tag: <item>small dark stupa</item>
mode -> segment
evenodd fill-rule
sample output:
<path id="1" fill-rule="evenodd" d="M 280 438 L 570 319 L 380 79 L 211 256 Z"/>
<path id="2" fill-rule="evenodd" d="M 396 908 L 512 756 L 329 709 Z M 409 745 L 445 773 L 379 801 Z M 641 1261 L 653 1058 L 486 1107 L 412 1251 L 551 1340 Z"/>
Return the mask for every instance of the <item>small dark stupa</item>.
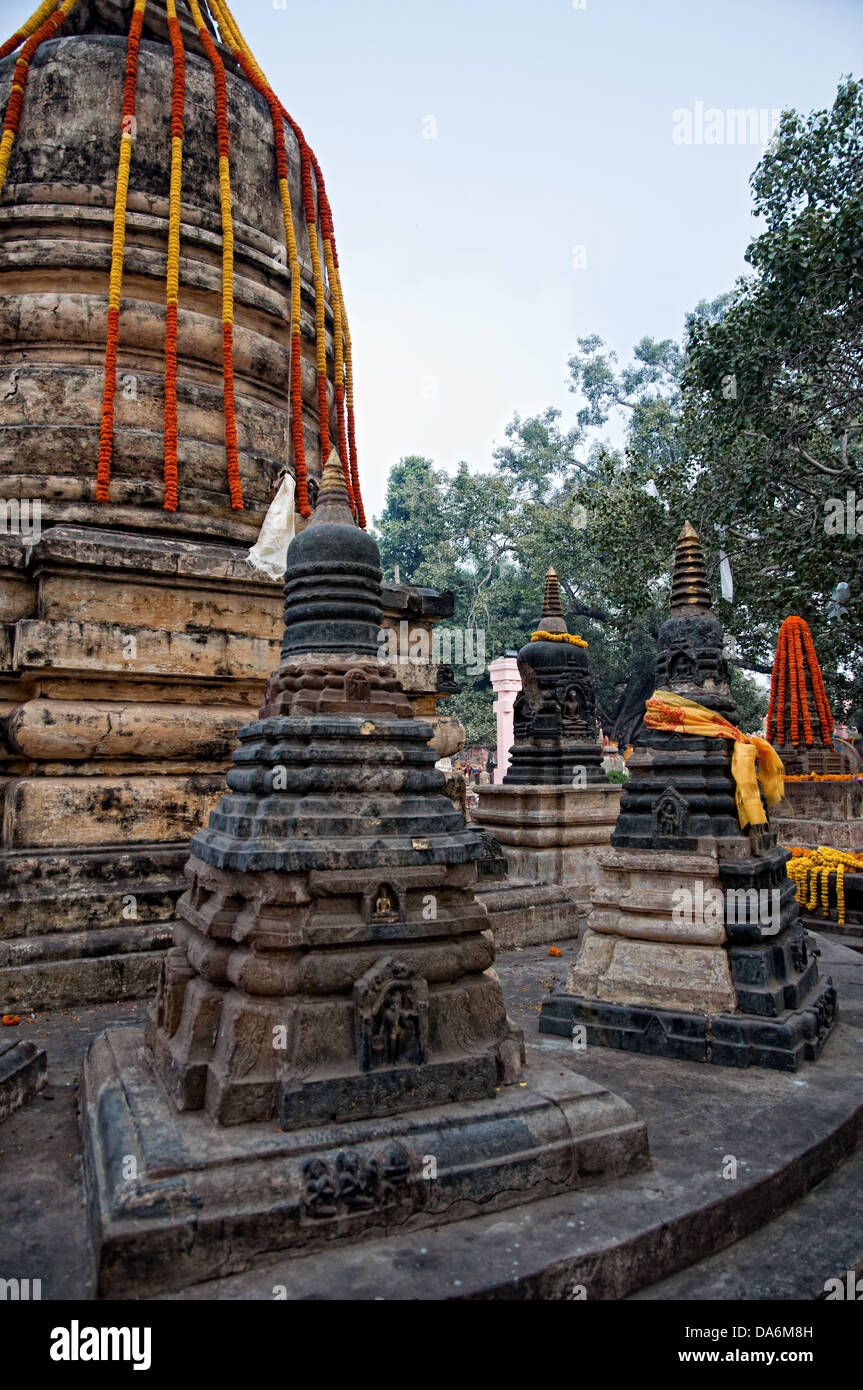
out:
<path id="1" fill-rule="evenodd" d="M 226 794 L 192 843 L 179 922 L 146 1030 L 112 1030 L 96 1039 L 85 1063 L 85 1125 L 89 1194 L 102 1293 L 140 1295 L 220 1276 L 271 1250 L 302 1251 L 384 1230 L 430 1225 L 523 1202 L 643 1165 L 647 1157 L 645 1129 L 619 1098 L 540 1059 L 523 1073 L 523 1037 L 507 1020 L 484 911 L 472 892 L 483 843 L 445 796 L 427 724 L 415 718 L 393 670 L 379 662 L 381 576 L 376 542 L 355 525 L 336 454 L 327 465 L 314 518 L 288 550 L 283 656 L 258 720 L 241 730 Z"/>
<path id="2" fill-rule="evenodd" d="M 672 586 L 671 615 L 660 630 L 655 693 L 628 765 L 630 771 L 610 849 L 603 858 L 604 880 L 593 889 L 589 926 L 564 990 L 544 1003 L 540 1031 L 569 1035 L 575 1023 L 586 1025 L 588 1041 L 618 1048 L 736 1066 L 754 1065 L 794 1070 L 803 1059 L 817 1059 L 837 1016 L 836 992 L 829 978 L 820 979 L 785 866 L 790 854 L 779 846 L 752 774 L 749 822 L 742 828 L 731 758 L 742 743 L 751 759 L 754 746 L 737 731 L 721 737 L 687 731 L 678 696 L 703 708 L 687 714 L 703 727 L 716 728 L 712 713 L 733 725 L 736 716 L 723 649 L 723 629 L 713 613 L 699 537 L 688 521 L 679 537 Z M 765 743 L 758 755 L 775 757 Z"/>
<path id="3" fill-rule="evenodd" d="M 587 643 L 569 634 L 564 616 L 558 578 L 553 567 L 547 571 L 543 608 L 536 634 L 518 651 L 518 667 L 523 686 L 514 703 L 514 738 L 510 766 L 503 780 L 503 785 L 573 785 L 574 780 L 605 784 L 607 780 L 601 764 L 602 752 L 597 739 L 597 720 L 593 687 L 586 653 Z"/>

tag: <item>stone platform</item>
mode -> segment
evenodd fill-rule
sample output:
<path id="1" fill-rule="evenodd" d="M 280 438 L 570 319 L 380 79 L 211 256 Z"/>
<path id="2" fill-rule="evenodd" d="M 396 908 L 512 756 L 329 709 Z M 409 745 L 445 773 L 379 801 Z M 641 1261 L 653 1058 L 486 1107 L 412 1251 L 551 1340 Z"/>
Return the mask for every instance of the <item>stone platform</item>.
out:
<path id="1" fill-rule="evenodd" d="M 622 787 L 618 784 L 591 782 L 582 787 L 505 784 L 480 787 L 479 804 L 472 818 L 482 829 L 491 833 L 503 847 L 511 879 L 565 887 L 581 912 L 589 907 L 591 886 L 599 879 L 599 855 L 607 849 L 618 815 Z M 574 927 L 567 935 L 578 933 L 577 915 L 569 920 Z"/>
<path id="2" fill-rule="evenodd" d="M 401 1234 L 539 1199 L 601 1179 L 614 1180 L 649 1164 L 646 1130 L 630 1107 L 598 1084 L 538 1062 L 524 1085 L 504 1088 L 491 1099 L 424 1108 L 394 1116 L 290 1131 L 263 1124 L 219 1126 L 203 1112 L 178 1115 L 156 1076 L 140 1030 L 126 1028 L 103 1033 L 90 1048 L 84 1071 L 85 1156 L 100 1293 L 110 1298 L 137 1297 L 233 1273 L 253 1259 L 278 1250 L 305 1251 L 396 1230 Z"/>
<path id="3" fill-rule="evenodd" d="M 863 1211 L 853 1182 L 863 1163 L 863 1076 L 858 1062 L 863 1045 L 863 963 L 851 953 L 824 940 L 824 965 L 838 979 L 847 1008 L 819 1063 L 801 1079 L 773 1072 L 740 1072 L 667 1059 L 639 1057 L 591 1047 L 576 1054 L 566 1040 L 550 1038 L 528 1048 L 528 1056 L 569 1074 L 574 1068 L 626 1098 L 646 1120 L 651 1138 L 651 1169 L 605 1185 L 414 1234 L 395 1234 L 342 1250 L 264 1261 L 240 1274 L 185 1290 L 180 1299 L 272 1300 L 276 1289 L 289 1300 L 613 1300 L 631 1297 L 714 1298 L 710 1269 L 718 1262 L 717 1285 L 740 1268 L 747 1278 L 735 1280 L 734 1298 L 818 1298 L 826 1279 L 842 1275 L 863 1258 Z M 527 953 L 498 962 L 512 1014 L 524 1023 L 553 980 L 548 960 L 532 961 Z M 575 947 L 567 944 L 555 970 L 565 969 Z M 794 1266 L 780 1264 L 780 1248 L 794 1251 Z M 736 1176 L 727 1177 L 730 1159 L 736 1160 Z"/>
<path id="4" fill-rule="evenodd" d="M 486 909 L 496 952 L 530 945 L 549 944 L 576 938 L 585 918 L 585 913 L 568 889 L 553 883 L 537 883 L 525 878 L 505 876 L 501 880 L 477 884 L 476 898 Z"/>
<path id="5" fill-rule="evenodd" d="M 785 782 L 785 794 L 771 815 L 771 823 L 782 845 L 812 849 L 825 845 L 842 851 L 863 852 L 863 780 L 845 783 Z"/>
<path id="6" fill-rule="evenodd" d="M 570 1299 L 577 1283 L 585 1286 L 588 1298 L 817 1298 L 826 1278 L 841 1275 L 863 1258 L 863 1207 L 860 1202 L 863 1017 L 863 959 L 821 937 L 822 967 L 836 978 L 844 1013 L 818 1065 L 799 1075 L 717 1068 L 592 1048 L 577 1054 L 565 1039 L 537 1037 L 538 1006 L 575 956 L 575 944 L 562 942 L 563 958 L 553 961 L 540 951 L 503 954 L 496 962 L 509 1013 L 525 1029 L 530 1070 L 537 1059 L 568 1075 L 575 1071 L 627 1100 L 649 1126 L 652 1167 L 632 1177 L 434 1228 L 402 1230 L 306 1255 L 262 1257 L 231 1276 L 201 1283 L 165 1298 L 273 1301 L 275 1288 L 292 1300 Z M 0 1171 L 0 1224 L 17 1252 L 20 1277 L 43 1279 L 42 1299 L 92 1299 L 95 1294 L 81 1172 L 76 1083 L 85 1046 L 97 1032 L 139 1020 L 144 1007 L 132 1001 L 22 1018 L 21 1033 L 49 1051 L 51 1087 L 3 1123 Z M 737 1179 L 722 1179 L 722 1160 L 728 1154 L 738 1157 Z"/>

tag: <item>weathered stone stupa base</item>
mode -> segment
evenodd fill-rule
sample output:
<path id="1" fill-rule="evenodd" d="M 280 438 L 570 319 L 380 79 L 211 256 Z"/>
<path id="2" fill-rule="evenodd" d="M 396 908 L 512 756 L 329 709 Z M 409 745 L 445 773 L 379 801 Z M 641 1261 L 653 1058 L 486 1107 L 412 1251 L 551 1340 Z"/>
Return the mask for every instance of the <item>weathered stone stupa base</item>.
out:
<path id="1" fill-rule="evenodd" d="M 770 823 L 784 845 L 813 849 L 826 845 L 835 849 L 857 853 L 863 851 L 863 782 L 786 782 L 784 799 L 775 807 Z"/>
<path id="2" fill-rule="evenodd" d="M 598 881 L 600 855 L 607 849 L 618 815 L 621 792 L 621 785 L 591 782 L 583 787 L 502 784 L 479 788 L 479 805 L 473 817 L 481 827 L 494 835 L 504 849 L 510 875 L 536 882 L 559 884 L 571 890 L 573 898 L 581 905 L 589 905 L 591 886 Z"/>
<path id="3" fill-rule="evenodd" d="M 576 1027 L 585 1026 L 587 1045 L 600 1045 L 624 1051 L 737 1067 L 755 1066 L 783 1071 L 797 1071 L 803 1061 L 817 1061 L 826 1041 L 825 1018 L 834 1016 L 835 1006 L 831 981 L 823 979 L 802 1010 L 786 1010 L 773 1019 L 741 1014 L 707 1014 L 602 1001 L 595 998 L 553 996 L 543 1007 L 539 1031 L 571 1038 Z"/>
<path id="4" fill-rule="evenodd" d="M 576 938 L 586 916 L 568 889 L 553 883 L 543 883 L 508 875 L 498 882 L 479 882 L 476 889 L 477 900 L 485 907 L 496 952 L 531 945 L 549 944 Z"/>
<path id="5" fill-rule="evenodd" d="M 771 845 L 768 833 L 756 863 L 740 855 L 740 841 L 703 842 L 700 852 L 612 847 L 602 857 L 603 880 L 593 888 L 593 907 L 577 959 L 569 969 L 564 992 L 553 994 L 543 1005 L 539 1031 L 570 1037 L 578 1024 L 586 1026 L 588 1043 L 645 1053 L 739 1067 L 756 1066 L 795 1071 L 803 1061 L 816 1061 L 837 1018 L 836 991 L 829 977 L 819 980 L 816 960 L 797 913 L 793 886 L 784 874 L 785 852 Z M 759 939 L 761 906 L 775 907 L 775 927 L 767 939 Z M 705 907 L 712 895 L 732 921 L 718 920 Z M 676 905 L 691 904 L 688 913 Z"/>
<path id="6" fill-rule="evenodd" d="M 31 1041 L 14 1038 L 0 1038 L 0 1122 L 42 1089 L 47 1082 L 47 1069 L 46 1052 Z"/>
<path id="7" fill-rule="evenodd" d="M 618 814 L 621 786 L 592 781 L 583 787 L 505 784 L 481 787 L 474 820 L 500 843 L 505 855 L 509 875 L 501 883 L 480 888 L 480 896 L 489 911 L 490 925 L 498 950 L 520 945 L 548 943 L 577 937 L 589 908 L 591 886 L 598 880 L 600 854 L 607 848 Z"/>
<path id="8" fill-rule="evenodd" d="M 203 1110 L 178 1114 L 157 1077 L 140 1028 L 103 1033 L 89 1050 L 84 1073 L 84 1138 L 91 1227 L 98 1268 L 98 1291 L 103 1297 L 140 1298 L 228 1275 L 268 1252 L 303 1253 L 398 1231 L 408 1232 L 503 1209 L 644 1169 L 649 1162 L 646 1130 L 629 1105 L 598 1084 L 545 1063 L 530 1067 L 527 1086 L 511 1086 L 486 1099 L 433 1106 L 398 1115 L 283 1131 L 258 1124 L 218 1125 Z"/>

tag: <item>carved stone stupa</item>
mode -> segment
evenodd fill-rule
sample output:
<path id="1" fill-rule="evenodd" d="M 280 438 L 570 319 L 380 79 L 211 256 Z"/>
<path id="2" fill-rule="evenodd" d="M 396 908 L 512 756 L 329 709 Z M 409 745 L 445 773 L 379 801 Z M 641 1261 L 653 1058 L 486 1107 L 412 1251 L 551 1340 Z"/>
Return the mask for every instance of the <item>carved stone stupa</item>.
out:
<path id="1" fill-rule="evenodd" d="M 618 1048 L 736 1066 L 754 1065 L 794 1070 L 802 1060 L 817 1058 L 836 1019 L 836 992 L 829 978 L 820 979 L 786 870 L 787 852 L 779 846 L 763 806 L 742 830 L 731 759 L 738 742 L 727 731 L 720 737 L 648 726 L 647 720 L 628 763 L 630 772 L 610 850 L 601 857 L 604 878 L 593 890 L 589 925 L 563 991 L 547 1000 L 541 1013 L 541 1032 L 569 1035 L 575 1025 L 584 1024 L 588 1041 Z M 670 694 L 701 707 L 710 727 L 711 712 L 734 724 L 735 712 L 723 650 L 723 629 L 714 615 L 698 535 L 687 522 L 678 541 L 669 618 L 660 631 L 656 673 L 657 701 Z"/>
<path id="2" fill-rule="evenodd" d="M 381 611 L 378 548 L 352 519 L 340 465 L 328 463 L 315 516 L 288 549 L 283 656 L 258 720 L 241 730 L 226 794 L 192 844 L 178 926 L 143 1042 L 140 1030 L 109 1031 L 94 1042 L 85 1067 L 85 1120 L 90 1196 L 103 1293 L 175 1287 L 236 1269 L 261 1251 L 315 1248 L 336 1238 L 356 1239 L 368 1229 L 430 1224 L 545 1196 L 595 1175 L 629 1170 L 646 1162 L 646 1136 L 629 1107 L 599 1087 L 540 1063 L 522 1075 L 523 1038 L 507 1019 L 483 910 L 472 893 L 482 841 L 447 800 L 425 722 L 416 719 L 393 671 L 377 659 Z M 130 1181 L 122 1156 L 135 1156 L 136 1176 Z"/>
<path id="3" fill-rule="evenodd" d="M 577 936 L 580 918 L 589 901 L 589 886 L 596 874 L 596 854 L 607 846 L 618 812 L 622 787 L 609 783 L 602 765 L 602 750 L 597 738 L 597 716 L 585 641 L 567 633 L 557 573 L 549 568 L 538 630 L 517 654 L 522 687 L 514 706 L 514 741 L 509 769 L 500 785 L 481 787 L 474 819 L 503 845 L 511 878 L 525 885 L 555 885 L 569 893 L 578 911 L 564 911 L 560 903 L 538 903 L 533 922 L 526 899 L 513 901 L 523 927 L 520 934 L 496 935 L 496 941 L 515 945 Z M 505 909 L 501 888 L 492 885 L 484 893 L 495 931 Z"/>

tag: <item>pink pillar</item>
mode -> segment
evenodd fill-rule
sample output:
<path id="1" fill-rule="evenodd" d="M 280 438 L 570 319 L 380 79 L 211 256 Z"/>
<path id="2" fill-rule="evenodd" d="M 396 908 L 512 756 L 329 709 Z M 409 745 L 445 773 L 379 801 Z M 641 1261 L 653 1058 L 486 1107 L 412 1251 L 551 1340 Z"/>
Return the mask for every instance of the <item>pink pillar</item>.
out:
<path id="1" fill-rule="evenodd" d="M 513 722 L 513 709 L 515 698 L 522 688 L 517 662 L 514 657 L 501 657 L 490 663 L 488 670 L 492 685 L 497 697 L 493 706 L 497 719 L 497 762 L 494 773 L 494 784 L 501 784 L 510 764 L 510 750 L 514 741 Z"/>

